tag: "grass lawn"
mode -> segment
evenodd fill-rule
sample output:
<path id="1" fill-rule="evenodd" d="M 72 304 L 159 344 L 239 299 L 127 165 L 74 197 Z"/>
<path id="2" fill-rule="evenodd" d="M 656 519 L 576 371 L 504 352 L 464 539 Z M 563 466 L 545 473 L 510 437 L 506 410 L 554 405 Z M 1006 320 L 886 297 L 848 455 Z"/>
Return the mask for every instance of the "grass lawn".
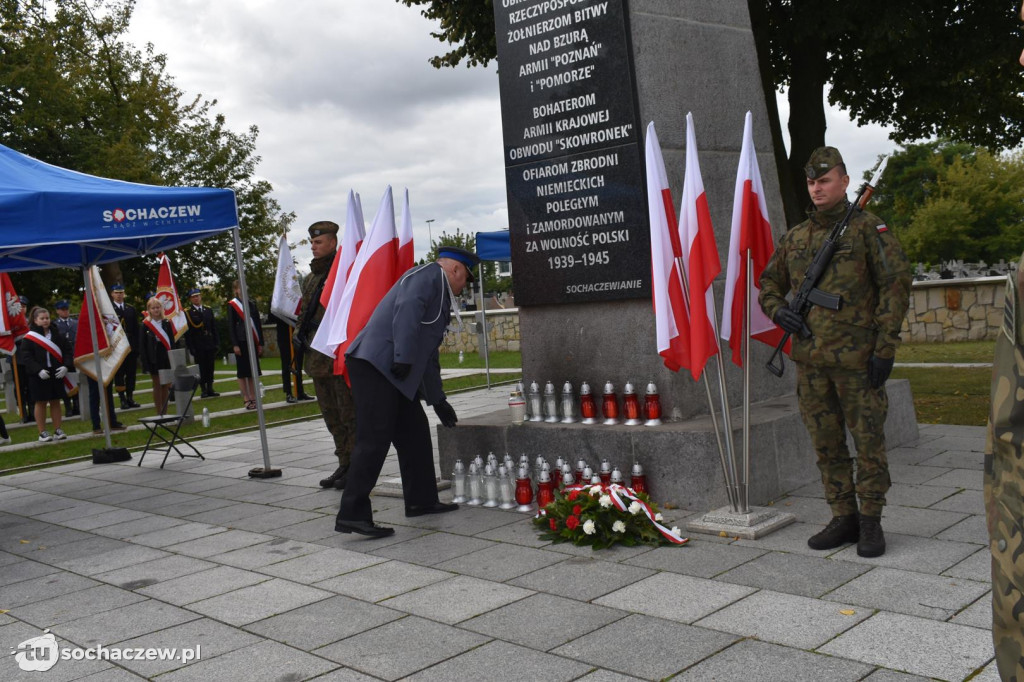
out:
<path id="1" fill-rule="evenodd" d="M 897 352 L 896 361 L 900 363 L 991 363 L 994 353 L 995 341 L 969 341 L 952 343 L 907 343 L 900 346 Z"/>
<path id="2" fill-rule="evenodd" d="M 910 379 L 918 422 L 985 426 L 988 415 L 991 368 L 904 368 L 896 367 L 891 377 Z M 991 363 L 994 352 L 995 341 L 972 341 L 952 343 L 918 343 L 901 345 L 896 357 L 898 363 Z"/>

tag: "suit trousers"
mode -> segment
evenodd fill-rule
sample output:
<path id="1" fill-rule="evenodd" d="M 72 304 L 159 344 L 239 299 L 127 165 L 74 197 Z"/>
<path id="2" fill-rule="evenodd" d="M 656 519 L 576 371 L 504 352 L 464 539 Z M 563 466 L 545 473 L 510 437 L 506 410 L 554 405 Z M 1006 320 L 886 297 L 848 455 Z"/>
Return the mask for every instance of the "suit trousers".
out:
<path id="1" fill-rule="evenodd" d="M 215 363 L 217 355 L 216 349 L 196 349 L 194 353 L 194 358 L 199 367 L 200 373 L 200 385 L 204 394 L 213 392 Z"/>
<path id="2" fill-rule="evenodd" d="M 350 467 L 337 518 L 343 521 L 372 521 L 372 507 L 369 497 L 378 479 L 391 444 L 396 446 L 406 506 L 432 505 L 438 501 L 432 445 L 427 417 L 419 400 L 409 400 L 400 392 L 371 364 L 357 358 L 347 357 L 346 364 L 350 379 L 356 414 L 356 440 Z"/>

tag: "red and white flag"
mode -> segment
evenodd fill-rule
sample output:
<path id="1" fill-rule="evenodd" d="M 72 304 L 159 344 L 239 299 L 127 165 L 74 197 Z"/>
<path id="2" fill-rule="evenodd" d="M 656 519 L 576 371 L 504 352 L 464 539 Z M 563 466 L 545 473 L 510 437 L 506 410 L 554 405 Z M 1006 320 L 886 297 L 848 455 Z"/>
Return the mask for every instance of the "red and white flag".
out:
<path id="1" fill-rule="evenodd" d="M 179 340 L 188 329 L 187 319 L 181 303 L 171 270 L 170 261 L 166 254 L 160 253 L 158 257 L 160 266 L 155 297 L 162 303 L 164 311 L 164 317 L 171 322 L 175 341 Z"/>
<path id="2" fill-rule="evenodd" d="M 743 365 L 742 343 L 745 333 L 755 340 L 774 346 L 781 340 L 784 334 L 763 312 L 757 302 L 759 294 L 759 278 L 775 250 L 759 167 L 753 142 L 751 113 L 746 113 L 742 147 L 735 189 L 722 326 L 722 338 L 727 340 L 732 351 L 732 361 L 739 366 Z M 750 330 L 744 330 L 746 311 L 750 307 Z M 751 255 L 751 272 L 747 268 L 747 252 Z"/>
<path id="3" fill-rule="evenodd" d="M 690 363 L 688 367 L 694 380 L 698 380 L 709 358 L 720 351 L 716 336 L 715 309 L 712 283 L 721 270 L 721 266 L 706 196 L 700 171 L 692 113 L 687 113 L 686 163 L 679 224 L 680 240 L 689 293 L 690 328 L 689 343 Z"/>
<path id="4" fill-rule="evenodd" d="M 402 218 L 398 233 L 398 247 L 396 269 L 397 275 L 400 276 L 415 265 L 414 254 L 414 247 L 412 221 L 409 200 L 409 193 L 407 187 L 404 192 L 404 204 L 402 212 Z"/>
<path id="5" fill-rule="evenodd" d="M 340 305 L 341 297 L 359 249 L 365 237 L 365 231 L 361 206 L 358 196 L 350 189 L 347 204 L 347 216 L 343 236 L 338 245 L 338 249 L 320 297 L 320 303 L 327 312 L 333 304 L 336 308 Z M 339 281 L 338 276 L 339 269 L 343 273 Z"/>
<path id="6" fill-rule="evenodd" d="M 294 260 L 286 236 L 282 235 L 279 241 L 279 254 L 278 263 L 270 309 L 271 313 L 292 327 L 296 325 L 302 301 L 300 286 Z"/>
<path id="7" fill-rule="evenodd" d="M 394 215 L 392 189 L 388 185 L 373 222 L 357 254 L 341 297 L 340 307 L 330 318 L 326 313 L 310 346 L 318 351 L 335 358 L 334 374 L 344 374 L 344 354 L 351 342 L 365 325 L 376 306 L 396 281 L 397 237 Z"/>
<path id="8" fill-rule="evenodd" d="M 24 309 L 20 302 L 20 298 L 15 290 L 8 274 L 5 272 L 0 274 L 0 352 L 9 355 L 13 355 L 15 350 L 15 341 L 22 339 L 29 330 Z"/>
<path id="9" fill-rule="evenodd" d="M 682 254 L 674 209 L 660 146 L 653 122 L 648 125 L 646 137 L 646 166 L 647 188 L 651 234 L 652 280 L 652 295 L 656 324 L 657 349 L 667 367 L 674 372 L 689 365 L 688 343 L 689 333 L 689 324 L 678 261 Z"/>
<path id="10" fill-rule="evenodd" d="M 96 328 L 97 343 L 96 350 L 100 358 L 100 371 L 103 385 L 108 385 L 131 350 L 126 334 L 117 316 L 105 287 L 101 281 L 98 268 L 94 266 L 89 269 L 89 280 L 95 307 L 89 307 L 89 296 L 85 297 L 78 321 L 78 328 L 75 341 L 74 362 L 77 370 L 98 381 L 92 338 L 92 327 Z"/>

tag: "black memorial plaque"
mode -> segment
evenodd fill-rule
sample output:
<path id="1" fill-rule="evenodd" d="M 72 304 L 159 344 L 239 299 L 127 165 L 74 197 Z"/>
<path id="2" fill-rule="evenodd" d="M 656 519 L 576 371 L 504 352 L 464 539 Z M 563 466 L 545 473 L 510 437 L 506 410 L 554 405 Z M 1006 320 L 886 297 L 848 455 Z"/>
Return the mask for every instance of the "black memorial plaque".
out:
<path id="1" fill-rule="evenodd" d="M 494 0 L 510 229 L 516 304 L 531 305 L 650 297 L 650 236 L 643 177 L 642 153 L 624 0 Z"/>

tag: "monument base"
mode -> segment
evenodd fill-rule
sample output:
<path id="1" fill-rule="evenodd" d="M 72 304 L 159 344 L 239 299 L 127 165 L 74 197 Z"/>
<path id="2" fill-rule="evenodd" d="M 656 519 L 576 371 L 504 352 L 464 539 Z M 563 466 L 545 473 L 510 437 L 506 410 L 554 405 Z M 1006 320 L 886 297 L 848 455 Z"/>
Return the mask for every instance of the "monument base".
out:
<path id="1" fill-rule="evenodd" d="M 457 429 L 438 428 L 440 477 L 449 478 L 457 458 L 467 463 L 475 457 L 493 452 L 501 458 L 507 452 L 516 462 L 523 453 L 533 462 L 541 454 L 552 464 L 558 456 L 574 464 L 582 458 L 596 469 L 604 458 L 621 470 L 628 484 L 631 465 L 636 461 L 643 465 L 651 498 L 663 507 L 696 510 L 716 509 L 729 504 L 713 427 L 709 415 L 659 426 L 592 425 L 531 422 L 512 424 L 507 409 L 460 420 Z M 749 504 L 762 506 L 802 486 L 821 480 L 812 446 L 799 413 L 795 394 L 751 404 Z M 888 449 L 916 440 L 918 432 L 909 380 L 888 381 L 889 411 L 885 429 Z M 732 425 L 737 449 L 742 447 L 741 411 L 734 408 Z"/>
<path id="2" fill-rule="evenodd" d="M 727 506 L 709 512 L 698 519 L 687 523 L 686 528 L 690 532 L 742 538 L 743 539 L 758 539 L 794 522 L 796 518 L 793 514 L 781 512 L 774 509 L 763 507 L 750 507 L 746 513 L 732 511 L 731 507 Z"/>

